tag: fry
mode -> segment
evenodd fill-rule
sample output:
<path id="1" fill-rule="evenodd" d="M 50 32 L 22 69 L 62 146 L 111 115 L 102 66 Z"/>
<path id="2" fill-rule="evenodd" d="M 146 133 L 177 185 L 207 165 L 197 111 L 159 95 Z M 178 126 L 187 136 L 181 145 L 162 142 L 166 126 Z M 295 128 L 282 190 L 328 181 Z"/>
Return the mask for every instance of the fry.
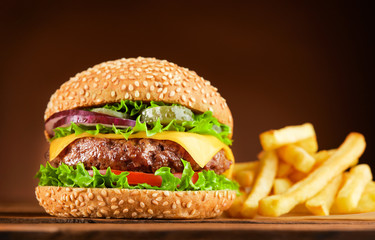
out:
<path id="1" fill-rule="evenodd" d="M 264 132 L 260 134 L 260 141 L 263 149 L 267 151 L 276 149 L 284 145 L 293 143 L 315 136 L 315 132 L 313 127 L 311 123 L 304 123 L 306 124 L 295 126 L 290 126 L 277 130 L 272 130 Z"/>
<path id="2" fill-rule="evenodd" d="M 370 167 L 366 164 L 361 164 L 352 168 L 349 173 L 342 187 L 339 191 L 337 197 L 335 201 L 335 208 L 337 212 L 342 213 L 349 213 L 357 207 L 360 200 L 362 194 L 367 184 L 372 180 L 372 176 Z"/>
<path id="3" fill-rule="evenodd" d="M 262 199 L 259 203 L 259 211 L 261 215 L 270 216 L 279 216 L 288 212 L 298 204 L 304 202 L 312 197 L 322 190 L 327 183 L 350 166 L 353 161 L 361 156 L 366 146 L 365 140 L 363 135 L 358 133 L 350 133 L 335 154 L 334 154 L 318 168 L 301 181 L 292 186 L 285 194 L 270 196 Z"/>
<path id="4" fill-rule="evenodd" d="M 337 149 L 332 149 L 330 150 L 322 150 L 314 154 L 313 157 L 314 157 L 316 161 L 316 165 L 319 165 L 325 161 L 337 151 Z"/>
<path id="5" fill-rule="evenodd" d="M 308 174 L 306 173 L 301 172 L 297 170 L 295 170 L 288 176 L 290 180 L 294 182 L 298 182 L 302 180 L 308 176 Z"/>
<path id="6" fill-rule="evenodd" d="M 295 145 L 302 148 L 308 152 L 308 153 L 312 154 L 316 153 L 318 149 L 318 145 L 317 140 L 315 134 L 314 136 L 304 139 L 293 144 Z"/>
<path id="7" fill-rule="evenodd" d="M 233 175 L 235 175 L 239 172 L 247 170 L 251 170 L 254 171 L 258 168 L 259 164 L 259 161 L 251 161 L 249 162 L 235 163 L 233 169 Z"/>
<path id="8" fill-rule="evenodd" d="M 276 178 L 273 185 L 273 193 L 276 195 L 281 194 L 285 192 L 292 186 L 292 182 L 287 178 Z"/>
<path id="9" fill-rule="evenodd" d="M 235 217 L 239 218 L 242 217 L 241 212 L 243 205 L 243 204 L 247 197 L 247 194 L 243 192 L 241 192 L 241 195 L 236 197 L 236 198 L 231 206 L 227 211 L 227 212 L 231 217 Z"/>
<path id="10" fill-rule="evenodd" d="M 325 216 L 329 215 L 331 207 L 334 202 L 337 192 L 341 184 L 343 177 L 341 173 L 331 180 L 317 195 L 307 201 L 305 205 L 309 211 L 315 215 Z"/>
<path id="11" fill-rule="evenodd" d="M 296 169 L 302 172 L 306 173 L 310 171 L 314 165 L 315 164 L 315 160 L 307 151 L 300 147 L 293 145 L 286 145 L 277 149 L 277 153 L 282 160 L 290 164 Z"/>
<path id="12" fill-rule="evenodd" d="M 235 176 L 234 174 L 234 178 L 240 185 L 240 186 L 245 188 L 247 187 L 251 187 L 255 178 L 255 171 L 249 170 L 244 170 L 240 172 L 235 173 L 237 174 Z"/>
<path id="13" fill-rule="evenodd" d="M 244 204 L 242 211 L 242 215 L 246 217 L 254 217 L 257 212 L 259 200 L 267 196 L 271 191 L 274 179 L 275 179 L 277 169 L 278 159 L 276 153 L 273 151 L 265 152 L 265 153 L 260 161 L 260 165 L 258 173 L 253 187 L 249 195 Z"/>
<path id="14" fill-rule="evenodd" d="M 279 161 L 278 169 L 277 172 L 276 177 L 278 178 L 282 178 L 286 177 L 291 173 L 293 172 L 293 167 L 289 164 L 283 161 Z"/>
<path id="15" fill-rule="evenodd" d="M 371 182 L 367 184 L 364 192 L 362 195 L 357 207 L 353 212 L 354 213 L 359 213 L 370 212 L 375 211 L 375 182 Z"/>

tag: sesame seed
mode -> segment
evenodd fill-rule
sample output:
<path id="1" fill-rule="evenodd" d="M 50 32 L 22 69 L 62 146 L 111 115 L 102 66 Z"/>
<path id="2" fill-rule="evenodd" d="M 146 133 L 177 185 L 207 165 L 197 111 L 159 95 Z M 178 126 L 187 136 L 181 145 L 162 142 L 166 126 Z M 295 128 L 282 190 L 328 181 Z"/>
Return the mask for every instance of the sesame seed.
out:
<path id="1" fill-rule="evenodd" d="M 194 90 L 198 90 L 198 87 L 196 86 L 193 87 Z"/>
<path id="2" fill-rule="evenodd" d="M 162 92 L 159 96 L 160 99 L 162 99 L 164 95 L 163 94 Z"/>
<path id="3" fill-rule="evenodd" d="M 163 200 L 162 199 L 162 197 L 158 197 L 154 200 L 159 201 Z"/>
<path id="4" fill-rule="evenodd" d="M 176 92 L 180 92 L 181 90 L 181 88 L 179 86 L 176 90 Z"/>
<path id="5" fill-rule="evenodd" d="M 105 215 L 108 215 L 108 211 L 104 209 L 101 209 L 100 212 Z"/>
<path id="6" fill-rule="evenodd" d="M 132 217 L 136 217 L 137 215 L 136 211 L 135 213 L 134 211 L 131 215 Z"/>
<path id="7" fill-rule="evenodd" d="M 186 102 L 187 99 L 185 95 L 182 95 L 181 97 L 184 102 Z"/>
<path id="8" fill-rule="evenodd" d="M 98 205 L 103 207 L 107 205 L 106 204 L 105 202 L 99 202 L 99 204 Z"/>
<path id="9" fill-rule="evenodd" d="M 134 72 L 135 77 L 136 76 L 140 76 L 139 72 Z"/>
<path id="10" fill-rule="evenodd" d="M 152 84 L 150 87 L 151 92 L 152 90 L 153 92 L 155 88 Z"/>
<path id="11" fill-rule="evenodd" d="M 162 213 L 166 215 L 171 213 L 171 211 L 167 210 L 168 211 L 165 211 Z"/>
<path id="12" fill-rule="evenodd" d="M 173 97 L 175 95 L 175 91 L 171 91 L 169 95 L 171 97 Z"/>
<path id="13" fill-rule="evenodd" d="M 190 202 L 192 201 L 188 202 L 186 207 L 189 208 L 192 206 L 192 202 Z"/>
<path id="14" fill-rule="evenodd" d="M 104 82 L 103 87 L 106 88 L 108 87 L 108 82 Z"/>
<path id="15" fill-rule="evenodd" d="M 184 196 L 183 195 L 181 192 L 177 192 L 176 195 L 180 197 Z"/>
<path id="16" fill-rule="evenodd" d="M 146 88 L 148 86 L 148 82 L 147 81 L 143 81 L 143 84 Z"/>
<path id="17" fill-rule="evenodd" d="M 125 79 L 125 76 L 124 75 L 120 75 L 119 78 L 123 80 Z"/>
<path id="18" fill-rule="evenodd" d="M 117 206 L 115 205 L 112 205 L 111 208 L 113 210 L 115 210 L 120 207 Z"/>
<path id="19" fill-rule="evenodd" d="M 140 87 L 138 86 L 140 85 L 138 81 L 135 81 L 134 84 L 136 87 Z"/>
<path id="20" fill-rule="evenodd" d="M 111 199 L 111 201 L 112 203 L 117 201 L 117 198 L 115 197 Z"/>
<path id="21" fill-rule="evenodd" d="M 129 98 L 129 95 L 126 91 L 124 98 L 127 99 Z"/>
<path id="22" fill-rule="evenodd" d="M 103 201 L 103 199 L 99 194 L 97 197 L 98 202 L 99 201 Z"/>
<path id="23" fill-rule="evenodd" d="M 172 205 L 172 209 L 176 209 L 177 208 L 176 203 L 173 203 Z"/>
<path id="24" fill-rule="evenodd" d="M 133 204 L 135 201 L 132 199 L 128 199 L 128 203 Z"/>
<path id="25" fill-rule="evenodd" d="M 115 91 L 111 91 L 111 96 L 114 97 L 116 96 L 116 92 Z"/>
<path id="26" fill-rule="evenodd" d="M 169 89 L 165 88 L 164 88 L 162 92 L 163 94 L 167 93 L 167 90 Z"/>
<path id="27" fill-rule="evenodd" d="M 124 84 L 121 86 L 121 90 L 125 90 L 126 89 L 126 85 Z"/>
<path id="28" fill-rule="evenodd" d="M 168 202 L 166 201 L 165 202 L 164 201 L 162 205 L 164 206 L 167 206 L 168 204 Z"/>
<path id="29" fill-rule="evenodd" d="M 102 189 L 101 194 L 102 196 L 107 197 L 108 193 L 107 195 L 107 191 L 103 190 Z"/>
<path id="30" fill-rule="evenodd" d="M 154 200 L 152 200 L 152 202 L 154 205 L 158 205 L 160 203 L 158 201 Z"/>
<path id="31" fill-rule="evenodd" d="M 146 94 L 146 98 L 149 99 L 150 99 L 150 93 L 148 91 Z"/>
<path id="32" fill-rule="evenodd" d="M 146 205 L 142 202 L 140 202 L 140 207 L 144 208 L 145 206 Z"/>
<path id="33" fill-rule="evenodd" d="M 120 214 L 120 211 L 118 210 L 117 209 L 114 213 L 114 215 L 116 215 Z"/>
<path id="34" fill-rule="evenodd" d="M 111 74 L 109 74 L 106 76 L 106 80 L 110 79 L 111 78 Z"/>
<path id="35" fill-rule="evenodd" d="M 153 210 L 152 209 L 148 209 L 148 211 L 147 211 L 149 214 L 153 214 Z"/>
<path id="36" fill-rule="evenodd" d="M 202 99 L 202 101 L 205 105 L 207 102 L 207 100 L 206 99 Z"/>
<path id="37" fill-rule="evenodd" d="M 143 209 L 137 208 L 136 211 L 140 213 L 144 212 L 143 211 Z"/>
<path id="38" fill-rule="evenodd" d="M 127 213 L 129 210 L 130 209 L 127 208 L 123 209 L 123 213 Z"/>
<path id="39" fill-rule="evenodd" d="M 129 91 L 133 91 L 134 88 L 132 84 L 131 85 L 130 83 L 128 87 Z"/>
<path id="40" fill-rule="evenodd" d="M 140 95 L 138 90 L 136 90 L 135 93 L 135 97 L 139 97 L 139 95 Z"/>
<path id="41" fill-rule="evenodd" d="M 124 200 L 120 200 L 118 204 L 121 205 L 124 203 Z"/>
<path id="42" fill-rule="evenodd" d="M 166 78 L 168 77 L 164 76 L 161 78 L 166 81 L 168 79 Z M 169 84 L 168 82 L 167 84 Z M 163 82 L 163 84 L 164 84 L 164 83 Z"/>

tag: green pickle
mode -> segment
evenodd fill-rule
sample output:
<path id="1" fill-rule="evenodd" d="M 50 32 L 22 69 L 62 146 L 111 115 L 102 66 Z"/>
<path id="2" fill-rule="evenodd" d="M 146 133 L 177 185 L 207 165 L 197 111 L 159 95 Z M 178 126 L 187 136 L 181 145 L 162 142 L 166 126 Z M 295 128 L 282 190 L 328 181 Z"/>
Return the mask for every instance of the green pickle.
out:
<path id="1" fill-rule="evenodd" d="M 141 116 L 141 121 L 150 124 L 157 122 L 159 118 L 162 125 L 166 125 L 168 124 L 173 120 L 175 119 L 178 124 L 182 123 L 184 121 L 193 121 L 193 112 L 189 109 L 185 107 L 181 106 L 158 106 L 160 107 L 155 107 L 146 109 L 142 111 Z"/>

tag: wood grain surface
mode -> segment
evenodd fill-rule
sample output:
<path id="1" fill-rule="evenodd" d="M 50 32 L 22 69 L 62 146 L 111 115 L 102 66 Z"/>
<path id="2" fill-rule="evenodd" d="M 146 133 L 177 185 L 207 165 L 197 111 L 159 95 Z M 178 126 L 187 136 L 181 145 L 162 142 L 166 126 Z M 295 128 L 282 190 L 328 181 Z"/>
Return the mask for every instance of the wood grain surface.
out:
<path id="1" fill-rule="evenodd" d="M 344 239 L 375 239 L 375 221 L 361 220 L 320 220 L 308 219 L 304 220 L 236 219 L 223 218 L 215 219 L 183 220 L 113 219 L 62 218 L 58 218 L 47 215 L 39 206 L 22 204 L 2 204 L 0 208 L 0 239 L 104 239 L 121 239 L 125 238 L 134 239 L 240 239 Z"/>

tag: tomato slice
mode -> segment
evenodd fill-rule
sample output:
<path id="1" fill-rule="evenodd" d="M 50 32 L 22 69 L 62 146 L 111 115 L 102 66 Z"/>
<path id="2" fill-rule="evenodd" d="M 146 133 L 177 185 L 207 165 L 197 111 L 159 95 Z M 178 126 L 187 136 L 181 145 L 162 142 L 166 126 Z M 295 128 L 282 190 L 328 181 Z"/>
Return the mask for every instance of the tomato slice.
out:
<path id="1" fill-rule="evenodd" d="M 149 173 L 137 172 L 129 171 L 128 170 L 129 174 L 127 177 L 129 185 L 136 185 L 142 183 L 146 183 L 152 186 L 156 186 L 160 187 L 162 182 L 162 180 L 161 176 L 156 176 L 153 174 Z M 193 175 L 192 179 L 193 183 L 196 183 L 199 177 L 197 172 Z M 117 175 L 121 174 L 123 171 L 117 170 L 113 170 L 111 169 L 112 173 L 113 173 Z M 174 173 L 173 175 L 176 177 L 180 178 L 182 177 L 182 173 Z M 104 175 L 105 173 L 106 175 L 106 170 L 99 170 L 100 174 Z M 88 171 L 91 177 L 93 175 L 93 171 L 92 170 L 88 170 Z"/>

